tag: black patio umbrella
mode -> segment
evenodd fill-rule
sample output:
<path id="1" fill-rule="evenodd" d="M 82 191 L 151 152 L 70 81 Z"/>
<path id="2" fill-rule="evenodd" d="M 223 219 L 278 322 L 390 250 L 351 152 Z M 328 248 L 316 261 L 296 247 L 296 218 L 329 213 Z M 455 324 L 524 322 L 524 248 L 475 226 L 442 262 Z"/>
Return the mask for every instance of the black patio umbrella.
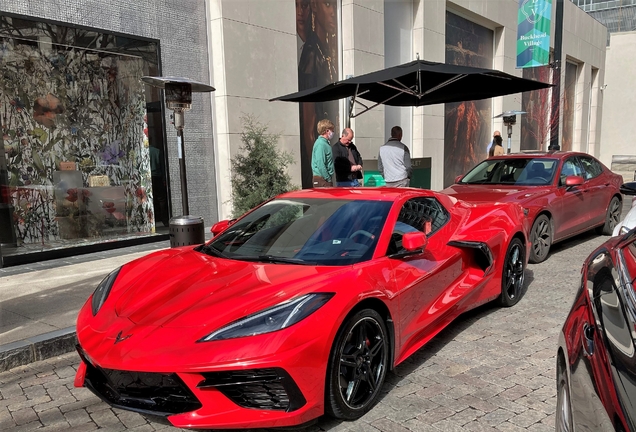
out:
<path id="1" fill-rule="evenodd" d="M 432 62 L 421 60 L 415 61 L 310 89 L 274 98 L 269 101 L 320 102 L 352 97 L 354 102 L 360 103 L 365 109 L 354 115 L 350 112 L 350 117 L 355 117 L 381 104 L 396 106 L 418 106 L 483 99 L 510 94 L 547 88 L 552 84 L 517 77 L 501 71 L 488 69 Z M 370 106 L 361 103 L 358 97 L 376 103 Z"/>

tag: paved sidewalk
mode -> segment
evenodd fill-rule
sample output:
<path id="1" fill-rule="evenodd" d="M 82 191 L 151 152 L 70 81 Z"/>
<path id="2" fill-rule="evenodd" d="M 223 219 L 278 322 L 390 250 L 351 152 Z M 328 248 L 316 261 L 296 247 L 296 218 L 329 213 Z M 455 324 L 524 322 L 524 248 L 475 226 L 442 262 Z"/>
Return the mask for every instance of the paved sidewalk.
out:
<path id="1" fill-rule="evenodd" d="M 117 267 L 153 251 L 169 247 L 169 240 L 159 242 L 31 264 L 0 269 L 0 372 L 13 367 L 44 359 L 73 350 L 75 343 L 75 324 L 78 311 L 105 275 Z"/>

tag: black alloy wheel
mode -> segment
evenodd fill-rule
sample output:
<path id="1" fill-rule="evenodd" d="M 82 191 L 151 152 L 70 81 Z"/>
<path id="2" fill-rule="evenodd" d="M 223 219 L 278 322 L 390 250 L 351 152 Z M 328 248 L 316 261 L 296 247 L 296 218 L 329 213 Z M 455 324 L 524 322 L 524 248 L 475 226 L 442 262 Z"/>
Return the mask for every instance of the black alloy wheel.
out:
<path id="1" fill-rule="evenodd" d="M 502 285 L 501 294 L 499 298 L 499 302 L 501 306 L 508 307 L 515 305 L 519 301 L 522 296 L 525 270 L 525 258 L 524 245 L 518 238 L 514 238 L 510 243 L 507 250 L 503 267 L 502 278 Z"/>
<path id="2" fill-rule="evenodd" d="M 597 229 L 597 233 L 603 235 L 612 235 L 614 229 L 617 225 L 619 223 L 622 212 L 622 207 L 621 202 L 618 197 L 614 196 L 611 200 L 606 213 L 605 223 Z"/>
<path id="3" fill-rule="evenodd" d="M 531 252 L 529 261 L 532 263 L 539 263 L 543 261 L 547 258 L 552 242 L 552 228 L 550 219 L 545 215 L 540 215 L 535 221 L 531 230 Z"/>
<path id="4" fill-rule="evenodd" d="M 339 330 L 332 348 L 328 368 L 325 408 L 327 413 L 336 418 L 351 420 L 357 419 L 366 413 L 376 402 L 385 379 L 388 367 L 389 355 L 388 335 L 384 321 L 376 311 L 371 309 L 364 309 L 351 316 Z"/>
<path id="5" fill-rule="evenodd" d="M 572 412 L 570 392 L 567 374 L 562 356 L 559 356 L 557 362 L 557 404 L 555 416 L 555 432 L 572 432 L 573 430 Z"/>

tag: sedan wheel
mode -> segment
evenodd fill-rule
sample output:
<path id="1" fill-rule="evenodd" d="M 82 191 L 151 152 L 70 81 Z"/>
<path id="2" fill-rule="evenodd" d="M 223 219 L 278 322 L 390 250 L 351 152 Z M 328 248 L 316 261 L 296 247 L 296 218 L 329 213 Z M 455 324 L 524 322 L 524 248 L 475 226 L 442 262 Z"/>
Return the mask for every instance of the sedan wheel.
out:
<path id="1" fill-rule="evenodd" d="M 622 207 L 621 202 L 617 197 L 613 197 L 608 207 L 606 215 L 605 224 L 600 227 L 597 231 L 599 234 L 606 235 L 612 235 L 615 227 L 619 223 L 622 211 Z"/>
<path id="2" fill-rule="evenodd" d="M 508 248 L 505 259 L 502 277 L 502 289 L 499 301 L 500 305 L 507 307 L 513 306 L 520 300 L 523 290 L 525 263 L 525 258 L 524 247 L 520 239 L 514 238 L 511 242 Z"/>
<path id="3" fill-rule="evenodd" d="M 535 221 L 531 230 L 531 241 L 532 245 L 530 257 L 530 262 L 535 263 L 539 263 L 543 261 L 547 258 L 552 242 L 552 229 L 550 219 L 545 215 L 540 215 Z"/>
<path id="4" fill-rule="evenodd" d="M 571 401 L 567 375 L 567 373 L 563 364 L 563 362 L 559 357 L 557 368 L 557 403 L 555 419 L 555 428 L 556 432 L 573 432 Z"/>
<path id="5" fill-rule="evenodd" d="M 375 310 L 367 309 L 358 312 L 346 321 L 339 331 L 332 349 L 328 370 L 326 400 L 326 412 L 336 418 L 351 420 L 359 418 L 373 406 L 378 397 L 385 378 L 388 366 L 388 341 L 386 327 L 382 318 Z"/>

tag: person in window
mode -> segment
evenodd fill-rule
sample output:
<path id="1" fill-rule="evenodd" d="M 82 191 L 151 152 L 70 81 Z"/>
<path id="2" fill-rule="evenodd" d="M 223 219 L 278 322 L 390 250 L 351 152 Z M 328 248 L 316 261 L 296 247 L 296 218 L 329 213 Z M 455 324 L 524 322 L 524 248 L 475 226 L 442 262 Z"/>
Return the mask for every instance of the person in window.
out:
<path id="1" fill-rule="evenodd" d="M 333 154 L 336 179 L 336 186 L 343 187 L 356 187 L 360 186 L 359 179 L 362 179 L 362 160 L 361 156 L 353 142 L 354 134 L 352 128 L 345 128 L 339 141 L 333 145 L 332 150 Z"/>

